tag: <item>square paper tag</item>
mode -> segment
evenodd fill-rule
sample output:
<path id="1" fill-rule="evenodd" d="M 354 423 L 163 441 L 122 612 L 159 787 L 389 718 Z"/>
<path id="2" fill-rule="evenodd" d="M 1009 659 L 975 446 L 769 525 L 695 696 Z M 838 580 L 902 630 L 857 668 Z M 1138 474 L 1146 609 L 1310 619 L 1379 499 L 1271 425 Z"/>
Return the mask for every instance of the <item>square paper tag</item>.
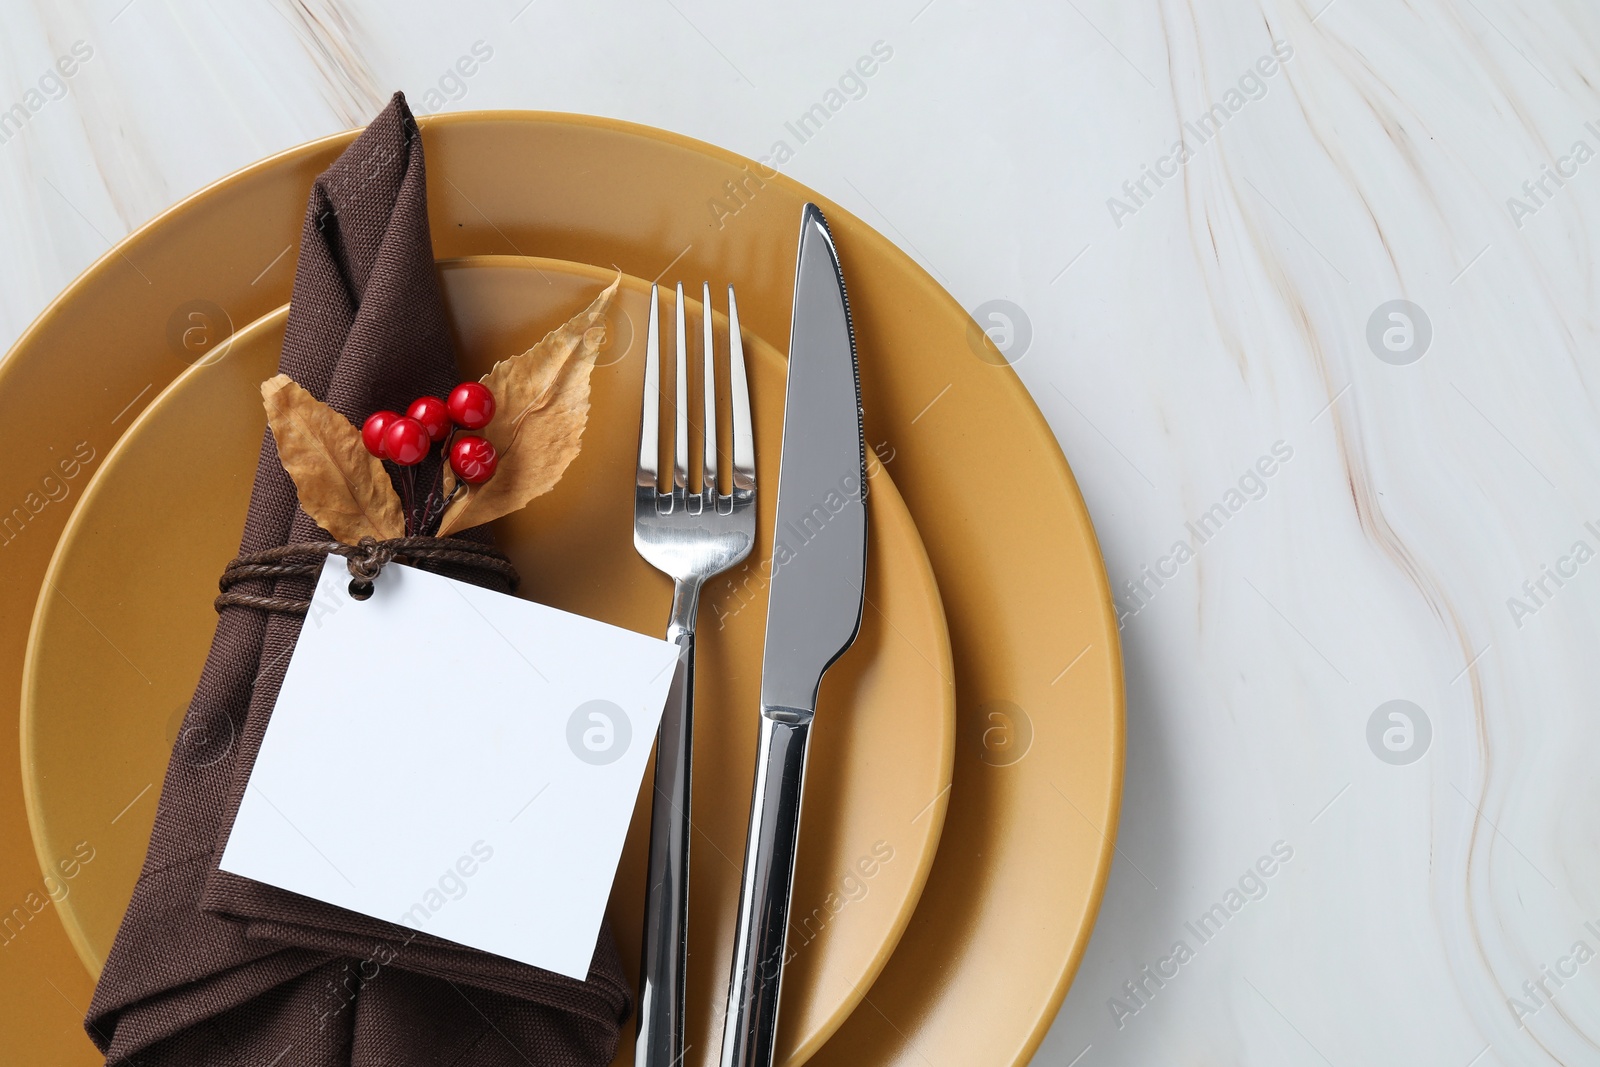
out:
<path id="1" fill-rule="evenodd" d="M 671 681 L 678 650 L 665 641 L 394 563 L 384 568 L 368 601 L 350 598 L 346 562 L 332 555 L 323 570 L 220 865 L 229 872 L 581 980 L 586 977 L 644 769 Z"/>

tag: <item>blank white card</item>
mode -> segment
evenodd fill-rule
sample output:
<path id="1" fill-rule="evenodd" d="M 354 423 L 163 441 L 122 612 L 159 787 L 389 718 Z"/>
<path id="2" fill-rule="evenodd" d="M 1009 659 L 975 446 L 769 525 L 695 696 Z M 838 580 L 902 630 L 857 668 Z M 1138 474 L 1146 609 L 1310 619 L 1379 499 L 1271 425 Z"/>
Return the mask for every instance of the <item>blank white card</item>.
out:
<path id="1" fill-rule="evenodd" d="M 352 599 L 345 559 L 333 555 L 325 565 L 220 866 L 226 871 L 575 978 L 586 977 L 637 794 L 674 671 L 678 649 L 664 641 L 398 564 L 386 566 L 367 601 Z"/>

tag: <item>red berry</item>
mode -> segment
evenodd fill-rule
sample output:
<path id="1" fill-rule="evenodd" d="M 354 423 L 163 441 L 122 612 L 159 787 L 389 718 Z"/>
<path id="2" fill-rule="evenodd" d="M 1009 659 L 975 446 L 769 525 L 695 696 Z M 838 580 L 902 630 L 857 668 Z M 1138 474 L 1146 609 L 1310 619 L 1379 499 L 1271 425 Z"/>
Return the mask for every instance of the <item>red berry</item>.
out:
<path id="1" fill-rule="evenodd" d="M 469 430 L 480 430 L 490 422 L 495 412 L 496 404 L 493 394 L 487 387 L 477 382 L 464 382 L 455 387 L 450 394 L 447 405 L 450 418 L 458 425 Z"/>
<path id="2" fill-rule="evenodd" d="M 363 444 L 370 453 L 379 458 L 387 458 L 384 449 L 384 440 L 385 432 L 393 420 L 400 418 L 399 414 L 390 410 L 381 410 L 368 417 L 363 425 L 361 433 Z"/>
<path id="3" fill-rule="evenodd" d="M 451 429 L 451 418 L 445 403 L 434 396 L 424 396 L 413 402 L 407 410 L 407 416 L 421 423 L 433 442 L 438 442 L 448 435 Z"/>
<path id="4" fill-rule="evenodd" d="M 493 474 L 497 465 L 498 457 L 494 447 L 487 439 L 477 436 L 465 436 L 457 439 L 450 449 L 450 459 L 451 467 L 462 481 L 476 485 L 488 480 Z"/>
<path id="5" fill-rule="evenodd" d="M 432 442 L 422 423 L 412 417 L 397 417 L 389 425 L 384 434 L 384 456 L 403 467 L 417 465 L 429 452 Z"/>

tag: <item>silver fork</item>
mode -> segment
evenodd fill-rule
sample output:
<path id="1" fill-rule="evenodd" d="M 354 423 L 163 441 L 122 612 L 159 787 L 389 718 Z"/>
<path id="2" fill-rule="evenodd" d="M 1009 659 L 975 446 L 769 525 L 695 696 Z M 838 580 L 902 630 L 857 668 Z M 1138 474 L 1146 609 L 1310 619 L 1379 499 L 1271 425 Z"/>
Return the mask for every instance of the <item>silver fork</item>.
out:
<path id="1" fill-rule="evenodd" d="M 642 957 L 636 1067 L 677 1067 L 683 1054 L 687 944 L 687 905 L 695 629 L 700 592 L 705 581 L 748 557 L 755 533 L 755 459 L 747 380 L 734 289 L 728 286 L 729 356 L 733 468 L 730 493 L 720 493 L 711 294 L 708 282 L 703 284 L 703 450 L 693 458 L 701 464 L 701 492 L 691 491 L 687 351 L 684 294 L 682 283 L 676 286 L 676 395 L 671 487 L 664 493 L 659 488 L 660 345 L 657 286 L 651 289 L 635 500 L 634 543 L 642 558 L 674 579 L 674 596 L 666 637 L 679 646 L 679 659 L 658 735 Z"/>

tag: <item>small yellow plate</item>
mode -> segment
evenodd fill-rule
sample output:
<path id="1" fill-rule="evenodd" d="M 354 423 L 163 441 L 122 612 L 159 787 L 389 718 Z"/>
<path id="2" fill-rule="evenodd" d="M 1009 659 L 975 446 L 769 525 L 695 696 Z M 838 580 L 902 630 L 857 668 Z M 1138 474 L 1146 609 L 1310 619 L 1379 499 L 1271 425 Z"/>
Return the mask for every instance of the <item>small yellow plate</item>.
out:
<path id="1" fill-rule="evenodd" d="M 40 597 L 24 675 L 22 721 L 25 775 L 40 851 L 53 856 L 94 835 L 106 802 L 152 790 L 122 817 L 130 832 L 110 843 L 59 910 L 85 961 L 103 961 L 133 891 L 168 755 L 208 766 L 229 757 L 233 736 L 176 735 L 216 625 L 211 602 L 223 564 L 236 553 L 265 424 L 258 385 L 276 371 L 286 308 L 252 324 L 165 389 L 107 455 L 62 536 Z M 886 470 L 875 463 L 869 478 L 868 610 L 858 640 L 825 677 L 810 764 L 779 1045 L 780 1062 L 802 1063 L 847 1017 L 889 957 L 926 880 L 942 823 L 953 752 L 954 684 L 942 607 L 922 543 Z M 768 344 L 745 334 L 757 442 L 758 534 L 749 562 L 709 585 L 702 603 L 696 697 L 687 1064 L 716 1063 L 754 767 L 768 569 L 783 421 L 784 361 Z M 631 542 L 640 391 L 650 283 L 628 277 L 613 308 L 582 451 L 554 491 L 496 525 L 497 539 L 522 574 L 521 596 L 650 634 L 664 631 L 671 582 L 641 560 Z M 606 270 L 547 260 L 489 257 L 444 263 L 441 276 L 463 374 L 474 379 L 581 310 L 613 276 Z M 639 956 L 650 794 L 647 775 L 608 911 L 629 971 Z M 699 351 L 699 304 L 690 304 L 690 351 Z M 726 337 L 727 321 L 719 317 L 713 336 Z"/>

